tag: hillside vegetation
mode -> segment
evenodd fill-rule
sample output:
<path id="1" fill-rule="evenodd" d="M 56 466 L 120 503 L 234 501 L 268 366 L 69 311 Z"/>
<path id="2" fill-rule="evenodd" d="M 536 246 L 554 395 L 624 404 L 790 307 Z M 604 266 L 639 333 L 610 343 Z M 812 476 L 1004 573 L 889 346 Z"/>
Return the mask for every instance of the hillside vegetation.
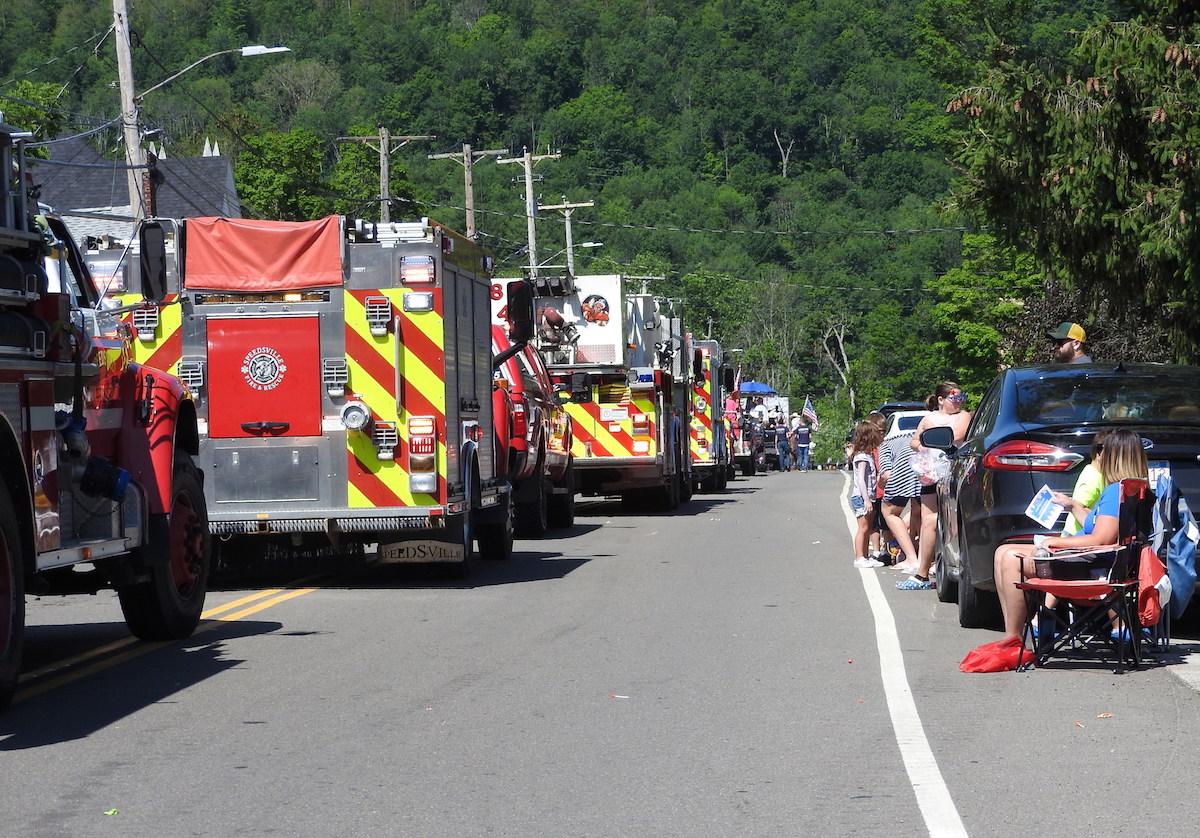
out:
<path id="1" fill-rule="evenodd" d="M 141 121 L 160 130 L 171 155 L 196 154 L 208 138 L 235 156 L 238 185 L 248 215 L 295 219 L 334 211 L 378 216 L 378 156 L 365 143 L 336 143 L 338 137 L 372 135 L 383 125 L 394 135 L 436 135 L 436 141 L 414 141 L 392 154 L 394 218 L 426 214 L 460 229 L 464 226 L 463 167 L 425 155 L 473 149 L 562 155 L 537 163 L 537 189 L 543 204 L 595 201 L 572 214 L 574 240 L 604 243 L 576 251 L 577 270 L 643 275 L 655 290 L 685 299 L 690 328 L 740 350 L 746 373 L 788 393 L 813 396 L 825 418 L 860 413 L 886 398 L 923 397 L 939 379 L 955 378 L 977 395 L 1000 362 L 1024 361 L 1045 352 L 1044 343 L 1027 326 L 1077 317 L 1078 297 L 1047 280 L 1043 268 L 953 210 L 954 148 L 965 121 L 946 104 L 985 72 L 995 36 L 1048 65 L 1072 48 L 1074 31 L 1119 13 L 1109 2 L 966 2 L 962 0 L 555 0 L 130 0 L 135 71 L 140 91 L 212 52 L 255 43 L 288 45 L 291 53 L 253 58 L 220 55 L 146 97 Z M 10 97 L 7 112 L 67 133 L 90 131 L 119 115 L 109 6 L 83 0 L 8 0 L 0 11 L 0 93 Z M 508 274 L 527 264 L 522 168 L 485 158 L 473 167 L 479 233 Z M 544 210 L 538 221 L 538 261 L 563 263 L 564 217 Z M 94 134 L 98 147 L 120 156 L 119 124 Z"/>

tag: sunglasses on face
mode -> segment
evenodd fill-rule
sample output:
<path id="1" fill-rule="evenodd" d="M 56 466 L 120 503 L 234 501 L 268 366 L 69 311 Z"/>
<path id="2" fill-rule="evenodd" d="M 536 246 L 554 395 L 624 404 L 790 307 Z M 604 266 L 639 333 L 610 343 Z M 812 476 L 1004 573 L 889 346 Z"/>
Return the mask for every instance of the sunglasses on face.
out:
<path id="1" fill-rule="evenodd" d="M 944 397 L 949 401 L 957 403 L 961 403 L 965 401 L 968 395 L 959 393 L 961 394 L 954 394 Z"/>

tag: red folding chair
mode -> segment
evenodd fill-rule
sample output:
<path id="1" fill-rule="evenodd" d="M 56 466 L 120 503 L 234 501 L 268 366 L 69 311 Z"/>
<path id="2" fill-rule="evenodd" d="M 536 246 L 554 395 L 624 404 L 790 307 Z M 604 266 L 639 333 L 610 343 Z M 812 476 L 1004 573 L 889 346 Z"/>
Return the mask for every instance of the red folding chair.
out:
<path id="1" fill-rule="evenodd" d="M 1022 652 L 1017 669 L 1044 665 L 1053 658 L 1075 657 L 1098 651 L 1103 660 L 1111 655 L 1119 672 L 1126 662 L 1134 669 L 1140 668 L 1142 643 L 1145 639 L 1138 612 L 1139 562 L 1142 547 L 1151 539 L 1155 498 L 1146 480 L 1128 479 L 1121 481 L 1117 544 L 1082 552 L 1054 551 L 1048 560 L 1035 559 L 1039 575 L 1027 579 L 1022 561 L 1022 579 L 1014 584 L 1024 592 L 1027 606 L 1022 638 L 1024 648 L 1034 647 L 1033 654 Z M 1048 594 L 1057 599 L 1055 607 L 1046 606 Z"/>

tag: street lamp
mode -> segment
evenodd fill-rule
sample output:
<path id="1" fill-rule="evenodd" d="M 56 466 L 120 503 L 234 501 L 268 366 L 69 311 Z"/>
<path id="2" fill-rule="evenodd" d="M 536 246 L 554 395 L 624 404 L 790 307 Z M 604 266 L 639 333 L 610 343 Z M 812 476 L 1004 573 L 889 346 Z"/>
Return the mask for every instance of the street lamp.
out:
<path id="1" fill-rule="evenodd" d="M 561 249 L 537 265 L 540 267 L 547 266 L 551 260 L 564 253 L 568 253 L 568 263 L 567 265 L 569 273 L 574 274 L 574 267 L 573 250 L 575 247 L 584 248 L 595 248 L 603 246 L 604 242 L 588 241 Z"/>
<path id="2" fill-rule="evenodd" d="M 239 52 L 243 56 L 255 56 L 292 51 L 287 46 L 278 46 L 250 45 L 237 48 L 218 51 L 199 59 L 181 70 L 139 94 L 135 95 L 134 101 L 139 102 L 148 94 L 160 88 L 199 65 L 213 58 L 223 55 Z"/>
<path id="3" fill-rule="evenodd" d="M 147 94 L 156 90 L 202 63 L 220 55 L 240 52 L 244 57 L 291 51 L 288 47 L 276 46 L 253 45 L 215 52 L 202 58 L 138 95 L 135 94 L 127 10 L 125 0 L 114 0 L 114 29 L 117 54 L 121 101 L 131 213 L 136 220 L 144 217 L 142 184 L 142 176 L 147 166 L 146 156 L 141 144 L 138 114 L 138 104 Z"/>

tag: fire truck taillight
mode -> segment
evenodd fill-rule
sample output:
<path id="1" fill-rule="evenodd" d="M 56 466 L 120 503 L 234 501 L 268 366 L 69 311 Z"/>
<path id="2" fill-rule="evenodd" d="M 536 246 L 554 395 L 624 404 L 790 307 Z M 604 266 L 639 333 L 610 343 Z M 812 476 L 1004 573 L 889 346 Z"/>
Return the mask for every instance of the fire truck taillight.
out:
<path id="1" fill-rule="evenodd" d="M 371 417 L 369 408 L 361 402 L 353 401 L 347 403 L 342 407 L 340 417 L 343 424 L 348 430 L 361 431 L 366 427 Z"/>
<path id="2" fill-rule="evenodd" d="M 433 284 L 436 279 L 435 264 L 433 258 L 428 256 L 408 256 L 401 259 L 401 282 L 406 285 L 423 284 Z"/>
<path id="3" fill-rule="evenodd" d="M 391 301 L 386 297 L 369 297 L 364 301 L 365 317 L 371 335 L 378 337 L 385 336 L 388 331 L 388 326 L 392 318 L 392 312 Z"/>
<path id="4" fill-rule="evenodd" d="M 408 420 L 408 449 L 409 453 L 408 464 L 410 492 L 418 493 L 435 493 L 438 486 L 438 478 L 436 466 L 436 423 L 434 417 L 413 417 Z"/>
<path id="5" fill-rule="evenodd" d="M 382 461 L 395 459 L 395 450 L 399 442 L 399 437 L 396 423 L 377 421 L 374 425 L 374 431 L 373 436 L 377 451 L 377 458 Z"/>
<path id="6" fill-rule="evenodd" d="M 345 389 L 349 379 L 349 370 L 347 361 L 343 358 L 322 358 L 322 382 L 326 389 L 329 396 L 335 398 L 339 398 L 345 395 Z"/>
<path id="7" fill-rule="evenodd" d="M 156 333 L 160 320 L 158 307 L 154 306 L 144 306 L 133 310 L 131 319 L 137 339 L 143 342 L 153 342 L 156 338 Z"/>
<path id="8" fill-rule="evenodd" d="M 648 414 L 642 413 L 636 413 L 631 416 L 632 422 L 632 426 L 631 430 L 633 435 L 646 436 L 650 436 L 650 422 Z"/>
<path id="9" fill-rule="evenodd" d="M 433 311 L 433 292 L 407 292 L 403 294 L 403 307 L 406 312 L 424 312 Z"/>

